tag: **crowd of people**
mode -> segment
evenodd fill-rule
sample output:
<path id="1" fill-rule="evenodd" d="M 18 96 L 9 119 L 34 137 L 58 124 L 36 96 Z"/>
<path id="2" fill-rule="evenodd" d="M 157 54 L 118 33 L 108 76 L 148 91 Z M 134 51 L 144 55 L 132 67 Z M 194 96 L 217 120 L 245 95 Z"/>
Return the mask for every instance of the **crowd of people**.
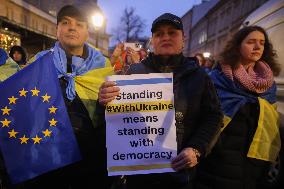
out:
<path id="1" fill-rule="evenodd" d="M 79 188 L 99 188 L 150 189 L 158 188 L 169 189 L 253 189 L 262 188 L 264 179 L 268 173 L 270 164 L 275 161 L 281 147 L 278 116 L 277 111 L 274 105 L 276 101 L 276 87 L 274 79 L 280 72 L 280 68 L 275 58 L 276 54 L 264 29 L 258 26 L 248 26 L 238 31 L 227 44 L 217 60 L 205 58 L 200 52 L 193 57 L 186 57 L 182 54 L 184 43 L 183 23 L 180 17 L 170 13 L 165 13 L 154 19 L 151 29 L 152 35 L 151 44 L 154 52 L 149 52 L 144 49 L 137 51 L 131 48 L 125 48 L 123 43 L 118 44 L 109 60 L 98 51 L 87 44 L 88 35 L 88 17 L 80 8 L 72 5 L 67 5 L 60 10 L 57 16 L 57 41 L 52 49 L 40 52 L 30 61 L 33 62 L 43 56 L 51 56 L 57 70 L 58 78 L 67 110 L 82 156 L 81 161 L 34 178 L 23 183 L 12 185 L 5 170 L 1 168 L 0 179 L 4 188 L 21 188 L 25 189 L 52 188 L 70 189 Z M 124 176 L 108 176 L 107 167 L 106 138 L 105 106 L 119 95 L 120 88 L 113 81 L 103 81 L 106 76 L 114 74 L 147 74 L 149 73 L 173 73 L 173 83 L 175 114 L 180 119 L 176 125 L 177 133 L 177 156 L 172 159 L 171 166 L 175 171 L 171 173 L 159 173 Z M 19 46 L 13 46 L 8 54 L 0 49 L 0 82 L 4 81 L 19 70 L 23 70 L 27 63 L 25 50 Z M 97 85 L 90 84 L 84 80 L 77 80 L 87 76 L 93 81 L 99 78 L 101 82 Z M 86 100 L 83 95 L 87 93 L 94 98 Z M 84 87 L 78 89 L 77 83 Z"/>
<path id="2" fill-rule="evenodd" d="M 119 43 L 115 48 L 113 53 L 112 54 L 111 59 L 111 63 L 114 67 L 114 71 L 118 74 L 122 74 L 126 73 L 129 68 L 131 64 L 139 63 L 141 61 L 145 58 L 146 58 L 148 53 L 146 49 L 142 48 L 139 48 L 139 50 L 135 50 L 130 47 L 126 47 L 125 48 L 124 43 Z"/>
<path id="3" fill-rule="evenodd" d="M 196 53 L 195 56 L 198 60 L 198 62 L 200 66 L 201 67 L 208 73 L 213 69 L 216 64 L 215 60 L 211 57 L 206 57 L 206 59 L 202 53 Z"/>

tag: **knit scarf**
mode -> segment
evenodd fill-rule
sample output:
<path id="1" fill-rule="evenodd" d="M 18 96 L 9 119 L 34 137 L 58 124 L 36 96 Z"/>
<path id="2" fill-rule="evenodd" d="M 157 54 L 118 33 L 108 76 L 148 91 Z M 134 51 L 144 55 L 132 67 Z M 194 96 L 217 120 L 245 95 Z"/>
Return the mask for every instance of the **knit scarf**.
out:
<path id="1" fill-rule="evenodd" d="M 246 69 L 245 68 L 242 64 L 239 64 L 234 70 L 230 65 L 222 63 L 221 62 L 221 66 L 222 70 L 226 77 L 227 77 L 233 81 L 237 81 L 241 86 L 249 91 L 257 93 L 262 93 L 268 90 L 273 84 L 274 79 L 273 76 L 272 70 L 270 69 L 269 65 L 262 61 L 257 61 Z"/>

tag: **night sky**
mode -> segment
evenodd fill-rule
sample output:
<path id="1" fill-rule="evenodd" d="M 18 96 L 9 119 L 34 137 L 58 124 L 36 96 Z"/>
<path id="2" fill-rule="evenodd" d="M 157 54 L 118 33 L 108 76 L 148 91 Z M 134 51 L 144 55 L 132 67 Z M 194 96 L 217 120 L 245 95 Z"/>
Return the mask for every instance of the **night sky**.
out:
<path id="1" fill-rule="evenodd" d="M 178 16 L 182 16 L 194 5 L 199 4 L 202 0 L 98 0 L 98 4 L 103 11 L 106 17 L 107 21 L 107 31 L 110 35 L 112 29 L 117 27 L 120 22 L 120 18 L 122 15 L 123 10 L 127 7 L 134 7 L 136 12 L 141 18 L 145 20 L 146 27 L 144 32 L 144 36 L 150 36 L 151 34 L 150 30 L 152 22 L 155 18 L 164 13 L 169 12 L 177 15 Z"/>

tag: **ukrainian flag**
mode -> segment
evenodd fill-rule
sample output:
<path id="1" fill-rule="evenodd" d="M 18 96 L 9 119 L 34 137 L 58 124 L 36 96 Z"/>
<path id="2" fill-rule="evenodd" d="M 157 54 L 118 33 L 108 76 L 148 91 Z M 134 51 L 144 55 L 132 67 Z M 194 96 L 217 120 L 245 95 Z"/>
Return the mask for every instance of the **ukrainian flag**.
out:
<path id="1" fill-rule="evenodd" d="M 233 81 L 228 78 L 219 70 L 215 69 L 209 74 L 215 86 L 221 105 L 224 115 L 224 120 L 223 118 L 224 125 L 223 130 L 227 127 L 230 122 L 241 106 L 245 105 L 247 103 L 258 103 L 260 108 L 258 124 L 254 137 L 249 149 L 247 156 L 253 158 L 259 159 L 272 162 L 276 160 L 281 147 L 281 142 L 279 128 L 279 116 L 275 106 L 276 100 L 276 87 L 275 83 L 267 92 L 261 94 L 257 97 L 245 91 L 240 89 Z"/>
<path id="2" fill-rule="evenodd" d="M 97 67 L 91 70 L 89 70 L 85 73 L 81 75 L 78 75 L 74 77 L 75 83 L 75 90 L 78 95 L 82 101 L 86 108 L 92 121 L 94 127 L 96 127 L 97 123 L 96 112 L 96 107 L 98 96 L 99 89 L 101 85 L 105 80 L 106 77 L 114 74 L 114 71 L 109 59 L 105 57 L 105 66 L 103 67 Z M 35 56 L 29 60 L 29 64 L 35 61 L 39 58 L 47 54 L 50 55 L 51 52 L 52 54 L 52 49 L 50 50 L 42 51 Z"/>
<path id="3" fill-rule="evenodd" d="M 106 66 L 108 67 L 94 69 L 82 75 L 76 76 L 75 79 L 75 88 L 78 95 L 82 101 L 88 111 L 90 117 L 93 123 L 93 124 L 95 128 L 97 124 L 96 110 L 96 106 L 98 97 L 99 89 L 101 85 L 105 80 L 105 76 L 109 76 L 114 74 L 113 69 L 111 66 Z"/>

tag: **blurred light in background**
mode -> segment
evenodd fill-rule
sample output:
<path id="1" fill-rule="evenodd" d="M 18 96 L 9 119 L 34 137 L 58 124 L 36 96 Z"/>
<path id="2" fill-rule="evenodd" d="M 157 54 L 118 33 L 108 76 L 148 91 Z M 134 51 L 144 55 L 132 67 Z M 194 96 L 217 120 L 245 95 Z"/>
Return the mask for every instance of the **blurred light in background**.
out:
<path id="1" fill-rule="evenodd" d="M 104 20 L 104 18 L 102 14 L 100 13 L 95 13 L 92 17 L 92 22 L 95 28 L 96 29 L 100 28 L 103 24 Z"/>
<path id="2" fill-rule="evenodd" d="M 211 55 L 211 53 L 209 52 L 204 52 L 203 55 L 205 58 L 209 58 Z"/>

